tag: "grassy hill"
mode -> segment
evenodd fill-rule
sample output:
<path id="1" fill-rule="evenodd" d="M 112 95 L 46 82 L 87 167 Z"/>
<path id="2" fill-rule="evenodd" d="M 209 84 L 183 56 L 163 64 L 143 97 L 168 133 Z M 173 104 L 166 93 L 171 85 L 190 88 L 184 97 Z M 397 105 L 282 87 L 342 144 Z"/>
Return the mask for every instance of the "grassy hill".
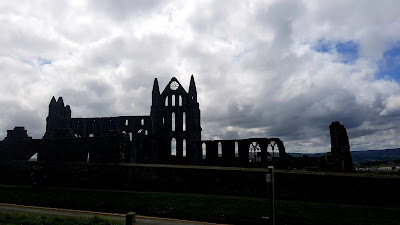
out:
<path id="1" fill-rule="evenodd" d="M 387 162 L 391 161 L 400 160 L 400 148 L 396 149 L 391 149 L 377 150 L 355 151 L 351 151 L 352 158 L 354 163 L 358 163 L 372 161 L 380 161 Z M 310 157 L 320 157 L 324 155 L 324 153 L 316 153 L 312 154 L 305 154 Z M 300 157 L 304 154 L 301 153 L 288 153 L 291 155 L 295 157 Z"/>
<path id="2" fill-rule="evenodd" d="M 400 149 L 386 149 L 384 150 L 378 150 L 358 151 L 352 151 L 351 153 L 353 161 L 357 163 L 371 161 L 384 161 L 386 162 L 391 161 L 400 160 Z"/>

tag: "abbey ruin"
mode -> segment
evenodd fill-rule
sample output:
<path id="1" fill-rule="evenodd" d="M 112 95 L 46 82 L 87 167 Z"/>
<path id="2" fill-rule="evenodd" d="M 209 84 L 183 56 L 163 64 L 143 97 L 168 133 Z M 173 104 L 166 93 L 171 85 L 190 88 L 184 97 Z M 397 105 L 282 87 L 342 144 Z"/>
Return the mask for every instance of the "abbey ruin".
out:
<path id="1" fill-rule="evenodd" d="M 157 77 L 153 85 L 150 115 L 85 118 L 73 118 L 71 107 L 65 104 L 61 96 L 57 100 L 53 97 L 50 101 L 45 133 L 42 139 L 31 139 L 23 127 L 17 127 L 7 131 L 7 136 L 0 144 L 0 161 L 4 163 L 15 160 L 28 160 L 36 153 L 38 162 L 87 162 L 110 163 L 133 163 L 185 165 L 252 167 L 265 167 L 272 165 L 278 168 L 309 167 L 317 167 L 323 170 L 327 169 L 341 172 L 350 171 L 352 166 L 347 134 L 344 137 L 331 133 L 332 138 L 338 141 L 332 142 L 336 147 L 332 149 L 332 154 L 326 157 L 312 159 L 308 158 L 295 158 L 286 153 L 283 142 L 278 138 L 255 138 L 232 140 L 201 140 L 201 131 L 202 133 L 200 110 L 195 81 L 192 74 L 188 92 L 174 76 L 160 93 Z M 342 138 L 347 139 L 348 148 L 337 153 L 339 148 L 347 141 Z M 344 159 L 345 164 L 341 164 Z"/>

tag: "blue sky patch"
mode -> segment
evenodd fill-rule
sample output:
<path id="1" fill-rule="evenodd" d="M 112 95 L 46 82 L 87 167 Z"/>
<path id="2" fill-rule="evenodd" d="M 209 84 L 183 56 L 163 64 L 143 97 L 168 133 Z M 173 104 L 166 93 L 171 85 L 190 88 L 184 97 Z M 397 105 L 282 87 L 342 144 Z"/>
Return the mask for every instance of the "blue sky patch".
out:
<path id="1" fill-rule="evenodd" d="M 37 61 L 40 67 L 41 66 L 48 64 L 51 64 L 52 62 L 52 61 L 45 58 L 38 57 L 37 60 Z"/>
<path id="2" fill-rule="evenodd" d="M 323 53 L 330 52 L 332 49 L 332 43 L 324 40 L 319 40 L 317 44 L 314 48 L 317 52 L 321 52 Z"/>
<path id="3" fill-rule="evenodd" d="M 358 59 L 359 55 L 359 44 L 353 41 L 341 42 L 334 42 L 323 40 L 319 40 L 315 47 L 314 46 L 315 51 L 323 53 L 332 53 L 332 51 L 336 50 L 336 51 L 339 55 L 341 58 L 341 62 L 344 63 L 351 63 Z"/>
<path id="4" fill-rule="evenodd" d="M 359 44 L 353 41 L 349 41 L 345 42 L 340 42 L 335 45 L 335 46 L 337 53 L 341 55 L 343 64 L 344 63 L 351 63 L 358 59 L 359 55 Z"/>
<path id="5" fill-rule="evenodd" d="M 397 45 L 397 46 L 387 50 L 383 53 L 383 57 L 382 58 L 378 63 L 378 71 L 376 75 L 376 78 L 380 79 L 395 80 L 400 83 L 400 45 Z"/>

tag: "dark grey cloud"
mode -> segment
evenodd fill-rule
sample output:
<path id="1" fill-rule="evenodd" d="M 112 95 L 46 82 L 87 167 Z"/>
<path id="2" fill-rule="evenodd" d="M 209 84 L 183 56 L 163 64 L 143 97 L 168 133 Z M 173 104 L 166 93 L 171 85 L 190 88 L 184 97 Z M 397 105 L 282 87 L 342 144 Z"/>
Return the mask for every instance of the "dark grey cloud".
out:
<path id="1" fill-rule="evenodd" d="M 122 0 L 117 2 L 110 0 L 94 0 L 90 2 L 90 8 L 94 7 L 96 9 L 108 16 L 112 17 L 112 18 L 120 21 L 129 19 L 131 17 L 145 16 L 152 11 L 157 9 L 164 1 L 156 0 L 133 0 L 135 1 L 127 0 Z"/>

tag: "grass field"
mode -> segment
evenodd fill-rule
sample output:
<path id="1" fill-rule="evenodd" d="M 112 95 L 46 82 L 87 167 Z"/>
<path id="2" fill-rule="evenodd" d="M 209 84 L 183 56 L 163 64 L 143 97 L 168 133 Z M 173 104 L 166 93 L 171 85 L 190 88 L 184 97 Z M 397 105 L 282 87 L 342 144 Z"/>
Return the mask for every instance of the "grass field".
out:
<path id="1" fill-rule="evenodd" d="M 78 189 L 18 187 L 0 186 L 0 202 L 28 205 L 53 207 L 107 212 L 124 213 L 133 211 L 140 215 L 165 217 L 201 221 L 238 224 L 262 224 L 262 216 L 268 216 L 267 199 L 193 194 L 165 193 L 114 191 L 101 191 Z M 365 206 L 291 201 L 277 200 L 276 204 L 277 220 L 278 224 L 352 224 L 400 224 L 400 208 L 369 207 Z"/>
<path id="2" fill-rule="evenodd" d="M 6 213 L 0 212 L 0 224 L 15 225 L 121 225 L 123 224 L 115 221 L 112 221 L 97 217 L 87 218 L 78 218 L 60 217 L 41 215 L 30 215 L 15 213 Z"/>

